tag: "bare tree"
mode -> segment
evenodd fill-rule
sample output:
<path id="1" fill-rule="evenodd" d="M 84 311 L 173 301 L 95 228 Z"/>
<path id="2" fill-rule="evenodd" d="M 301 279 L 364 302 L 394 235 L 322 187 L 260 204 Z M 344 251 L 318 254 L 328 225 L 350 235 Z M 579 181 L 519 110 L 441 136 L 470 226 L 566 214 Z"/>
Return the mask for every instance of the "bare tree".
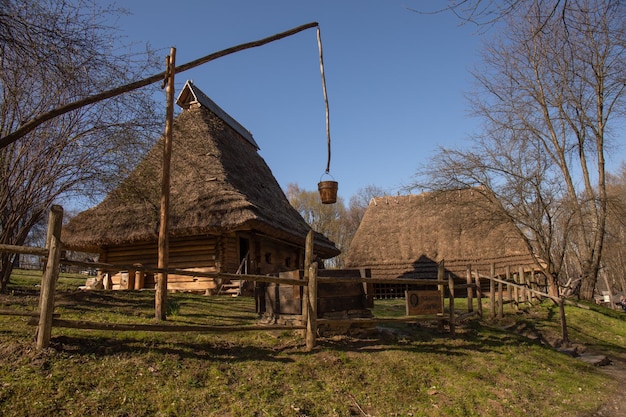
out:
<path id="1" fill-rule="evenodd" d="M 566 254 L 577 259 L 582 281 L 580 297 L 588 300 L 592 298 L 598 277 L 604 245 L 607 216 L 607 196 L 605 172 L 605 150 L 610 124 L 624 112 L 624 76 L 626 69 L 624 42 L 626 31 L 625 7 L 619 2 L 587 0 L 523 2 L 515 12 L 504 16 L 505 31 L 483 50 L 485 68 L 474 73 L 479 90 L 468 98 L 476 115 L 484 121 L 484 132 L 472 141 L 473 147 L 471 151 L 443 149 L 423 174 L 430 178 L 430 185 L 438 189 L 480 185 L 486 197 L 498 200 L 503 208 L 499 214 L 514 223 L 548 276 L 554 294 Z M 556 13 L 560 19 L 546 19 Z"/>
<path id="2" fill-rule="evenodd" d="M 619 293 L 626 294 L 626 179 L 626 164 L 623 163 L 620 169 L 616 174 L 607 176 L 607 193 L 609 196 L 609 211 L 607 221 L 606 249 L 603 261 L 603 269 L 609 288 L 613 294 Z"/>
<path id="3" fill-rule="evenodd" d="M 309 191 L 302 189 L 296 184 L 289 184 L 286 191 L 286 195 L 290 203 L 301 215 L 307 223 L 316 231 L 323 234 L 336 244 L 336 245 L 342 252 L 340 255 L 327 261 L 327 267 L 335 268 L 339 268 L 343 267 L 345 254 L 351 238 L 346 223 L 346 210 L 342 198 L 338 196 L 336 204 L 322 204 L 318 191 Z"/>
<path id="4" fill-rule="evenodd" d="M 22 245 L 33 227 L 45 220 L 47 210 L 51 204 L 72 196 L 97 197 L 111 187 L 131 169 L 160 132 L 163 118 L 157 116 L 160 106 L 155 106 L 151 91 L 144 89 L 103 102 L 83 107 L 43 123 L 20 140 L 0 149 L 0 243 Z M 2 6 L 0 12 L 0 136 L 6 135 L 37 115 L 84 97 L 136 78 L 157 65 L 149 52 L 141 55 L 115 54 L 116 47 L 122 47 L 115 28 L 105 22 L 123 11 L 100 6 L 95 2 L 62 0 L 47 2 L 32 0 L 0 0 Z M 3 252 L 0 256 L 0 290 L 4 291 L 17 257 Z"/>
<path id="5" fill-rule="evenodd" d="M 347 211 L 347 227 L 349 231 L 349 242 L 351 242 L 352 238 L 356 232 L 360 224 L 364 214 L 372 198 L 386 195 L 386 192 L 381 187 L 374 185 L 369 185 L 365 187 L 358 189 L 356 193 L 350 199 Z M 346 252 L 349 248 L 345 248 Z"/>

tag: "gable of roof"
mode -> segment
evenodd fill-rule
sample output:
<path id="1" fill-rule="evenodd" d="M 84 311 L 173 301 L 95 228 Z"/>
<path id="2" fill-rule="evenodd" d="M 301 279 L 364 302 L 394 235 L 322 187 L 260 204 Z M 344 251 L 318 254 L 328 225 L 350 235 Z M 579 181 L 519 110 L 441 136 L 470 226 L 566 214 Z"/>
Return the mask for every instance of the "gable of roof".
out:
<path id="1" fill-rule="evenodd" d="M 182 108 L 186 110 L 192 105 L 197 103 L 208 109 L 232 128 L 258 150 L 260 149 L 250 132 L 220 107 L 203 92 L 190 81 L 189 79 L 185 84 L 178 97 L 176 103 Z"/>

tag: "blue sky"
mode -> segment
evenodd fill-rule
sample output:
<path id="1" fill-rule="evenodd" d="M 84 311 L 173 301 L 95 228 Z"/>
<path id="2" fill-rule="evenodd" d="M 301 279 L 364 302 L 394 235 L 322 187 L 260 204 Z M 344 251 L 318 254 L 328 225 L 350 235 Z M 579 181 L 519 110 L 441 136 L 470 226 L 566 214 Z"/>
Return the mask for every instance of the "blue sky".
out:
<path id="1" fill-rule="evenodd" d="M 126 0 L 122 5 L 131 13 L 117 22 L 128 42 L 148 43 L 165 57 L 174 46 L 178 65 L 235 45 L 259 39 L 314 21 L 320 23 L 329 104 L 332 153 L 330 173 L 339 184 L 339 195 L 346 201 L 361 188 L 374 184 L 392 194 L 402 193 L 418 167 L 426 163 L 437 146 L 458 144 L 476 128 L 476 121 L 467 117 L 464 93 L 471 90 L 471 77 L 468 70 L 478 63 L 480 37 L 473 26 L 464 26 L 450 13 L 430 15 L 414 13 L 406 8 L 427 8 L 432 10 L 445 5 L 445 1 L 391 0 L 277 0 L 257 1 L 253 0 L 203 1 Z M 252 133 L 260 148 L 260 153 L 283 188 L 292 182 L 307 190 L 315 190 L 326 166 L 326 143 L 325 114 L 315 28 L 261 47 L 239 52 L 177 75 L 176 95 L 188 78 Z"/>

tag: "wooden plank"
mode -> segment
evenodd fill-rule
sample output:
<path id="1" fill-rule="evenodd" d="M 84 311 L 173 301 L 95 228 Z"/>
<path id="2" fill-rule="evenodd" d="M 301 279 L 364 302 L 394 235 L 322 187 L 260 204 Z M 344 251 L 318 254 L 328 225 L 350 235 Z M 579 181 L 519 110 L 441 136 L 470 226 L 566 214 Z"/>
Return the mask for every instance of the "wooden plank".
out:
<path id="1" fill-rule="evenodd" d="M 435 314 L 440 313 L 443 309 L 441 301 L 441 295 L 439 291 L 405 291 L 406 305 L 406 315 L 414 315 Z"/>
<path id="2" fill-rule="evenodd" d="M 176 290 L 181 291 L 200 291 L 211 290 L 217 288 L 217 285 L 213 281 L 183 282 L 170 282 L 168 277 L 168 285 L 167 287 L 168 291 Z"/>

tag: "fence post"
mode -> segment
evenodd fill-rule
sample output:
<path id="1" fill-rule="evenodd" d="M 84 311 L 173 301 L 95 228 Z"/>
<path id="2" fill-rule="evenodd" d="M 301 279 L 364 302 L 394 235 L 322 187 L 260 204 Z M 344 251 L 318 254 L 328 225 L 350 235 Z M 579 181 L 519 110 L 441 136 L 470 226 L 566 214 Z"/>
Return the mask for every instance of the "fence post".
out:
<path id="1" fill-rule="evenodd" d="M 454 280 L 452 274 L 448 274 L 449 298 L 449 324 L 451 336 L 455 334 L 455 312 L 454 307 L 455 297 Z"/>
<path id="2" fill-rule="evenodd" d="M 46 349 L 49 345 L 51 334 L 54 306 L 55 288 L 58 278 L 62 245 L 60 240 L 63 215 L 63 208 L 58 205 L 53 205 L 50 210 L 49 219 L 47 240 L 48 250 L 48 257 L 45 271 L 42 277 L 39 306 L 40 308 L 40 315 L 37 330 L 37 335 L 36 346 L 37 350 Z"/>
<path id="3" fill-rule="evenodd" d="M 503 307 L 504 303 L 503 296 L 503 288 L 504 284 L 500 281 L 498 281 L 498 291 L 497 289 L 498 295 L 498 319 L 501 320 L 503 319 Z"/>
<path id="4" fill-rule="evenodd" d="M 445 288 L 442 284 L 438 284 L 438 289 L 440 297 L 441 307 L 442 309 L 441 311 L 442 317 L 445 313 Z M 444 261 L 442 260 L 438 266 L 438 270 L 437 281 L 444 281 L 445 277 L 445 272 Z M 442 320 L 438 320 L 438 331 L 442 333 L 444 329 Z"/>
<path id="5" fill-rule="evenodd" d="M 471 267 L 469 264 L 466 269 L 466 281 L 468 286 L 467 287 L 467 302 L 468 306 L 467 309 L 468 313 L 474 312 L 473 311 L 473 289 L 471 286 L 472 284 Z"/>
<path id="6" fill-rule="evenodd" d="M 317 281 L 318 265 L 316 261 L 310 264 L 308 276 L 308 289 L 309 295 L 307 328 L 306 341 L 306 350 L 310 351 L 315 347 L 317 330 Z"/>
<path id="7" fill-rule="evenodd" d="M 312 229 L 310 229 L 306 237 L 305 244 L 305 254 L 303 272 L 303 277 L 306 282 L 309 278 L 309 269 L 312 262 L 313 254 L 314 233 Z M 308 285 L 304 285 L 302 288 L 303 295 L 302 297 L 301 308 L 302 324 L 308 328 L 309 306 L 310 301 L 309 300 L 310 296 L 309 292 Z M 307 341 L 307 328 L 302 333 Z"/>
<path id="8" fill-rule="evenodd" d="M 493 279 L 495 276 L 495 264 L 491 263 L 490 276 L 489 278 L 490 282 L 490 307 L 491 319 L 493 320 L 496 316 L 495 290 L 495 282 Z"/>
<path id="9" fill-rule="evenodd" d="M 519 287 L 516 285 L 513 289 L 513 304 L 515 304 L 514 309 L 515 307 L 515 311 L 519 311 Z M 513 274 L 513 282 L 514 282 L 519 285 L 519 271 L 517 274 Z"/>
<path id="10" fill-rule="evenodd" d="M 528 289 L 526 281 L 525 273 L 522 265 L 521 267 L 520 265 L 519 270 L 520 278 L 519 276 L 520 284 L 521 286 L 522 284 L 521 295 L 521 302 L 524 303 L 528 302 L 528 293 L 527 289 Z"/>
<path id="11" fill-rule="evenodd" d="M 478 270 L 476 270 L 476 276 L 475 280 L 476 284 L 476 288 L 477 308 L 477 312 L 480 318 L 482 319 L 483 315 L 482 302 L 482 291 L 480 279 L 480 275 Z"/>
<path id="12" fill-rule="evenodd" d="M 512 286 L 507 283 L 506 287 L 507 291 L 507 300 L 511 305 L 512 303 L 513 305 L 513 286 Z M 506 281 L 508 282 L 512 281 L 511 270 L 510 266 L 508 264 L 506 267 Z M 513 307 L 512 305 L 511 306 L 510 308 L 514 308 Z"/>

